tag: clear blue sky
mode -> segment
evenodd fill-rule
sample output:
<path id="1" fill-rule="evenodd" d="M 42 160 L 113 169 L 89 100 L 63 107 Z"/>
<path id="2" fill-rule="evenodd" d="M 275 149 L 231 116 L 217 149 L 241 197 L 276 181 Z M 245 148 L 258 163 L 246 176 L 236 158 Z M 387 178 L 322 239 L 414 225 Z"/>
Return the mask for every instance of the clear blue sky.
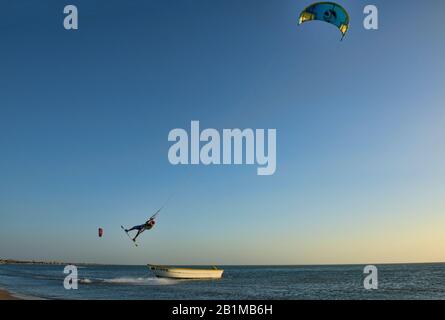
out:
<path id="1" fill-rule="evenodd" d="M 423 1 L 339 1 L 351 14 L 351 29 L 343 42 L 339 31 L 327 24 L 316 22 L 296 27 L 298 14 L 311 1 L 261 0 L 237 0 L 69 1 L 80 9 L 79 31 L 71 32 L 62 29 L 64 3 L 60 1 L 3 1 L 0 14 L 0 257 L 81 261 L 130 264 L 155 263 L 190 264 L 253 264 L 445 261 L 445 165 L 445 43 L 443 33 L 445 1 Z M 171 166 L 168 161 L 168 131 L 177 127 L 188 128 L 191 120 L 199 120 L 204 128 L 277 128 L 277 171 L 272 177 L 257 176 L 255 166 Z M 135 249 L 121 231 L 119 226 L 141 223 L 164 202 L 171 192 L 177 193 L 160 216 L 156 228 L 140 237 L 141 246 Z M 364 5 L 374 3 L 380 9 L 380 31 L 369 32 L 362 27 Z M 104 238 L 97 239 L 97 227 L 104 227 Z"/>

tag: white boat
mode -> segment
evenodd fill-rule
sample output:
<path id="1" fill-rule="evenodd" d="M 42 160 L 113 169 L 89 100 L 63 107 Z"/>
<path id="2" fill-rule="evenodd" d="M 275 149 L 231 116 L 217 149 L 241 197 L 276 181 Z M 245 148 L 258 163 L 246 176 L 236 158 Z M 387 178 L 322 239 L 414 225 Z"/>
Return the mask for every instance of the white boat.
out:
<path id="1" fill-rule="evenodd" d="M 149 269 L 158 277 L 166 278 L 183 279 L 217 279 L 221 278 L 224 271 L 215 267 L 211 269 L 186 268 L 181 268 L 165 266 L 153 265 L 148 265 Z"/>

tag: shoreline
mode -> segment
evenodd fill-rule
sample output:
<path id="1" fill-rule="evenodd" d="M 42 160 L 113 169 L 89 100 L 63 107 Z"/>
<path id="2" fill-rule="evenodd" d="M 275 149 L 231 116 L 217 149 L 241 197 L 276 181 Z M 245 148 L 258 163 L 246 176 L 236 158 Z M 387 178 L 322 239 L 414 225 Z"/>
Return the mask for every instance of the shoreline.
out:
<path id="1" fill-rule="evenodd" d="M 0 288 L 0 300 L 22 300 L 16 297 L 6 290 L 2 288 Z"/>

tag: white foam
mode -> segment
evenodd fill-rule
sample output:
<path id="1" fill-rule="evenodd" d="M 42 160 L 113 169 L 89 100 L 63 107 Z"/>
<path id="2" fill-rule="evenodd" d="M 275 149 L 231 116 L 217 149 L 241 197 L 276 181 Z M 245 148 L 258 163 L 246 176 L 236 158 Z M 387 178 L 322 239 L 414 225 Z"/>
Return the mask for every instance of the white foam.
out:
<path id="1" fill-rule="evenodd" d="M 83 279 L 82 280 L 81 278 L 80 283 L 86 284 L 89 284 L 93 282 L 93 281 L 87 278 Z"/>
<path id="2" fill-rule="evenodd" d="M 177 283 L 177 281 L 170 279 L 166 279 L 151 277 L 146 278 L 140 277 L 120 277 L 118 278 L 109 279 L 105 279 L 102 281 L 106 283 L 119 284 L 140 285 L 169 285 Z"/>

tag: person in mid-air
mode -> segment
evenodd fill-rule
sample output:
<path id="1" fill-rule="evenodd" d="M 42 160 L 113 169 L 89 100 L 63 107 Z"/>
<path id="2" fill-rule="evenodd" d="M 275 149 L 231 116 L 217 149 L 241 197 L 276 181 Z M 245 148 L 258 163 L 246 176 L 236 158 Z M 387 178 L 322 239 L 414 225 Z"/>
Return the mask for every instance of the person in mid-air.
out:
<path id="1" fill-rule="evenodd" d="M 152 229 L 155 224 L 155 222 L 153 218 L 150 218 L 148 221 L 141 225 L 138 225 L 133 227 L 129 229 L 125 229 L 125 233 L 126 231 L 127 233 L 130 231 L 137 230 L 137 234 L 135 236 L 132 240 L 135 242 L 138 236 L 145 231 L 148 230 Z"/>
<path id="2" fill-rule="evenodd" d="M 121 224 L 121 227 L 125 232 L 127 235 L 135 244 L 137 247 L 136 240 L 140 234 L 147 230 L 149 230 L 153 228 L 155 224 L 155 220 L 157 216 L 162 209 L 164 207 L 161 207 L 157 212 L 148 219 L 145 223 L 141 225 L 137 225 L 129 229 L 124 228 Z M 132 231 L 137 229 L 137 233 L 134 238 L 131 238 L 131 237 L 128 232 Z"/>

